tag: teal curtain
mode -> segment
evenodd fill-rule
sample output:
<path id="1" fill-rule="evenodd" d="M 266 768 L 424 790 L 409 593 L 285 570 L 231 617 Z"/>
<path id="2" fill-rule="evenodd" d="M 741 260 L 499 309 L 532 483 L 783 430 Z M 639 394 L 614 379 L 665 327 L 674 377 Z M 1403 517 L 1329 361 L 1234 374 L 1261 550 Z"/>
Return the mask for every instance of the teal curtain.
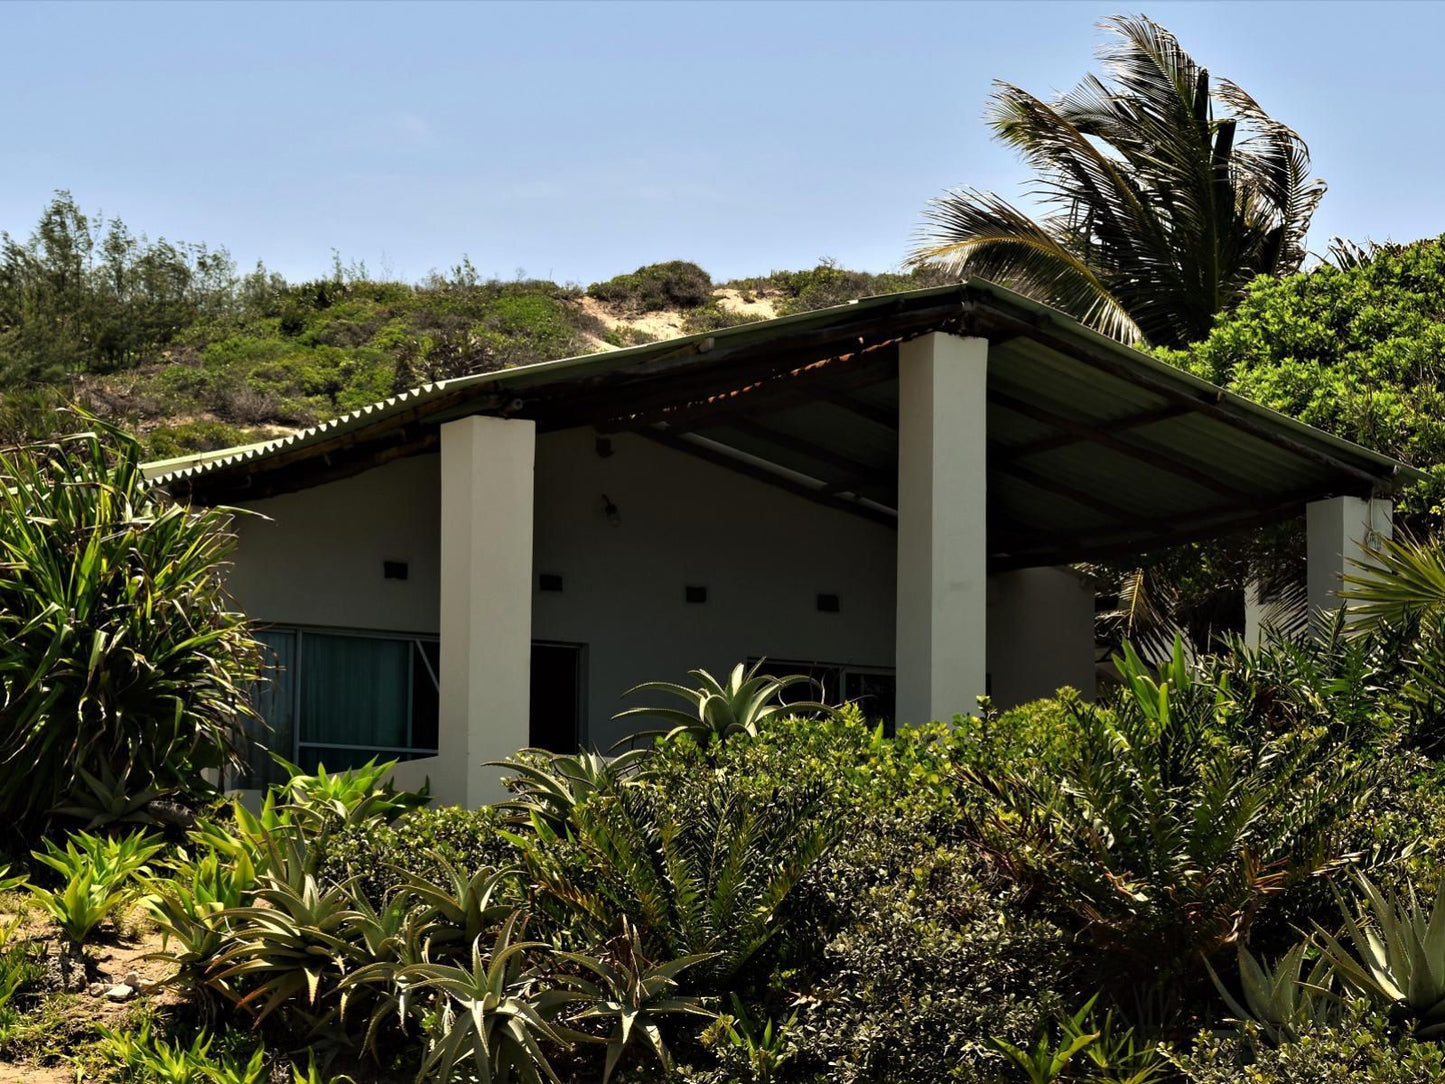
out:
<path id="1" fill-rule="evenodd" d="M 371 754 L 364 750 L 406 748 L 409 744 L 411 658 L 412 644 L 407 640 L 305 632 L 302 637 L 300 680 L 302 766 L 313 770 L 318 759 L 334 770 L 365 762 Z M 361 750 L 319 749 L 315 746 L 358 746 Z M 383 752 L 376 754 L 387 760 L 396 754 Z"/>

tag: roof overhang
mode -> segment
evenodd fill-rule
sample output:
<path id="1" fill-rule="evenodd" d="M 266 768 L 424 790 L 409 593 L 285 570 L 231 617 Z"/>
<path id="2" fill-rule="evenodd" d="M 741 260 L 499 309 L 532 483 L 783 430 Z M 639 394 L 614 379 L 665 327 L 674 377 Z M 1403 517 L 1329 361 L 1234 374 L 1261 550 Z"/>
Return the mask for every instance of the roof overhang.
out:
<path id="1" fill-rule="evenodd" d="M 243 503 L 348 477 L 391 460 L 436 450 L 442 422 L 477 413 L 531 418 L 542 432 L 581 426 L 639 435 L 793 491 L 800 496 L 885 523 L 896 523 L 898 345 L 935 330 L 989 339 L 989 560 L 998 568 L 1070 563 L 1221 535 L 1298 515 L 1308 501 L 1332 496 L 1389 494 L 1419 471 L 1281 415 L 1092 331 L 1044 306 L 986 282 L 970 283 L 872 298 L 829 309 L 629 349 L 487 373 L 422 387 L 275 442 L 149 465 L 148 474 L 177 493 L 205 503 Z"/>

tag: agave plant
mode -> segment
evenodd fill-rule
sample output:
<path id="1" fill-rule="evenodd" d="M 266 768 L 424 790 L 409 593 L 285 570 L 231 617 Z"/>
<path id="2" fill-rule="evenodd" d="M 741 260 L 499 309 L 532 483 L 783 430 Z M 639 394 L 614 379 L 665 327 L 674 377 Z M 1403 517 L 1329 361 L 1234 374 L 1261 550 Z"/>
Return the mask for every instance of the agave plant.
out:
<path id="1" fill-rule="evenodd" d="M 1315 937 L 1320 952 L 1341 982 L 1381 1006 L 1412 1017 L 1418 1024 L 1416 1033 L 1422 1040 L 1445 1036 L 1445 881 L 1441 885 L 1429 910 L 1423 908 L 1410 887 L 1402 897 L 1384 894 L 1364 874 L 1356 873 L 1369 916 L 1353 914 L 1343 906 L 1345 943 L 1319 926 Z"/>
<path id="2" fill-rule="evenodd" d="M 636 707 L 615 714 L 614 719 L 655 718 L 671 724 L 664 741 L 686 733 L 703 745 L 716 741 L 720 742 L 740 733 L 755 737 L 761 727 L 770 720 L 802 715 L 836 716 L 836 709 L 818 702 L 804 701 L 783 704 L 781 697 L 787 690 L 801 685 L 816 686 L 814 679 L 805 675 L 776 676 L 760 673 L 763 659 L 748 668 L 742 663 L 735 665 L 725 684 L 703 669 L 688 672 L 699 683 L 696 688 L 668 682 L 648 682 L 627 690 L 626 696 L 650 691 L 672 695 L 688 704 L 688 709 L 665 707 Z"/>
<path id="3" fill-rule="evenodd" d="M 638 1040 L 648 1047 L 666 1074 L 671 1072 L 671 1062 L 657 1017 L 672 1014 L 689 1014 L 709 1018 L 715 1017 L 698 998 L 678 995 L 677 975 L 711 958 L 710 954 L 685 957 L 659 964 L 646 959 L 637 930 L 623 918 L 623 935 L 617 939 L 612 953 L 600 958 L 574 953 L 557 953 L 559 959 L 568 961 L 596 975 L 596 981 L 570 977 L 568 983 L 586 997 L 587 1007 L 576 1020 L 605 1019 L 614 1022 L 607 1039 L 608 1044 L 602 1084 L 608 1084 L 622 1055 Z"/>
<path id="4" fill-rule="evenodd" d="M 515 796 L 498 804 L 516 820 L 530 824 L 535 818 L 560 833 L 577 805 L 598 792 L 610 790 L 625 781 L 646 778 L 644 767 L 651 750 L 635 749 L 610 758 L 594 752 L 560 754 L 529 748 L 503 761 L 489 762 L 489 766 L 502 768 L 513 774 L 504 783 Z"/>
<path id="5" fill-rule="evenodd" d="M 556 1011 L 574 997 L 561 991 L 538 991 L 525 965 L 526 953 L 547 948 L 543 943 L 515 940 L 522 918 L 515 912 L 501 927 L 489 953 L 483 952 L 480 939 L 472 945 L 470 967 L 422 962 L 399 969 L 389 978 L 401 992 L 432 996 L 430 1019 L 431 1038 L 418 1079 L 449 1083 L 465 1073 L 484 1084 L 540 1084 L 544 1079 L 559 1082 L 542 1047 L 543 1041 L 565 1046 L 581 1036 L 555 1024 Z"/>
<path id="6" fill-rule="evenodd" d="M 1306 975 L 1302 969 L 1311 945 L 1309 941 L 1301 941 L 1285 955 L 1273 969 L 1262 963 L 1242 944 L 1238 946 L 1237 955 L 1243 1003 L 1234 997 L 1206 960 L 1206 967 L 1215 986 L 1236 1021 L 1255 1025 L 1270 1044 L 1277 1046 L 1298 1040 L 1301 1035 L 1331 1021 L 1338 1015 L 1339 999 L 1334 990 L 1334 974 L 1329 959 L 1322 955 L 1317 958 Z"/>
<path id="7" fill-rule="evenodd" d="M 95 423 L 95 431 L 0 454 L 0 823 L 32 824 L 50 810 L 67 805 L 85 770 L 96 780 L 127 777 L 136 794 L 176 788 L 183 794 L 211 794 L 201 770 L 233 763 L 250 702 L 247 691 L 261 673 L 262 651 L 223 589 L 222 566 L 234 543 L 228 509 L 195 510 L 169 502 L 143 479 L 141 445 L 121 431 Z"/>

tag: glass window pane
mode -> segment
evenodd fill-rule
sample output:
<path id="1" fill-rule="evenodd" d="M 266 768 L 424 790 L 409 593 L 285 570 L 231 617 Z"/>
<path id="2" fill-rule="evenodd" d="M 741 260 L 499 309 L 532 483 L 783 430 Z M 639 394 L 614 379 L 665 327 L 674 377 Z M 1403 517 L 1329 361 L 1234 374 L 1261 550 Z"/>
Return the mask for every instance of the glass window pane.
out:
<path id="1" fill-rule="evenodd" d="M 333 743 L 358 746 L 403 747 L 407 745 L 412 643 L 408 640 L 309 633 L 302 638 L 301 697 L 301 741 L 305 743 Z"/>
<path id="2" fill-rule="evenodd" d="M 286 773 L 268 754 L 272 750 L 289 759 L 294 755 L 295 670 L 296 644 L 295 633 L 287 630 L 260 629 L 254 635 L 267 649 L 266 677 L 253 689 L 252 702 L 261 720 L 247 720 L 246 730 L 252 744 L 245 752 L 246 767 L 231 784 L 243 788 L 261 788 L 284 779 Z"/>
<path id="3" fill-rule="evenodd" d="M 411 747 L 424 750 L 436 750 L 438 741 L 439 705 L 439 693 L 436 677 L 439 667 L 436 642 L 415 641 L 413 647 L 412 696 L 411 702 L 412 714 Z"/>

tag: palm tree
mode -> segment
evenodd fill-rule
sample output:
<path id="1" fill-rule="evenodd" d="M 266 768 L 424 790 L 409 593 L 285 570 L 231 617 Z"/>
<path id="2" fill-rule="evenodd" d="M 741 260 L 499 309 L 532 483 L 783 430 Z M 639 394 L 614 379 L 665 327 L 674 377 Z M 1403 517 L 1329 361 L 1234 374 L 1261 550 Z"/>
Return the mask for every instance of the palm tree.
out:
<path id="1" fill-rule="evenodd" d="M 1047 103 L 1007 83 L 997 83 L 987 116 L 999 139 L 1017 149 L 1037 174 L 1032 193 L 1043 207 L 1036 219 L 993 193 L 958 188 L 930 202 L 910 263 L 937 264 L 957 273 L 985 277 L 1038 298 L 1125 342 L 1180 346 L 1205 337 L 1216 314 L 1232 305 L 1255 276 L 1293 273 L 1305 258 L 1304 237 L 1325 185 L 1308 177 L 1309 149 L 1294 131 L 1267 115 L 1248 93 L 1229 81 L 1211 79 L 1168 31 L 1144 17 L 1112 17 L 1101 24 L 1113 37 L 1099 52 L 1110 82 L 1090 74 L 1074 90 Z"/>

